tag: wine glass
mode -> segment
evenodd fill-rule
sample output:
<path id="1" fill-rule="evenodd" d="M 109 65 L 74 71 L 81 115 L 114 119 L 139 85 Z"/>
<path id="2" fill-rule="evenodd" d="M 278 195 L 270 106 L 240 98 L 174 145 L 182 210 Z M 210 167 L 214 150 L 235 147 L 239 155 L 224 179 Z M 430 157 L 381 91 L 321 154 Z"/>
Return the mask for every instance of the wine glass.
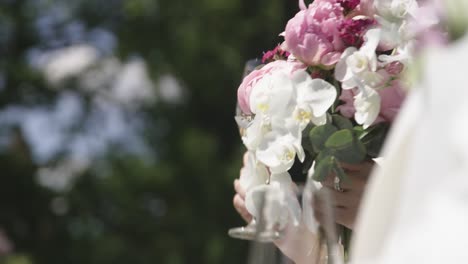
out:
<path id="1" fill-rule="evenodd" d="M 265 216 L 265 210 L 269 208 L 267 207 L 272 205 L 272 201 L 268 198 L 272 195 L 269 192 L 273 191 L 269 188 L 270 182 L 270 178 L 269 176 L 263 187 L 266 188 L 259 188 L 255 195 L 259 195 L 260 200 L 258 214 L 257 218 L 253 217 L 251 221 L 247 226 L 231 228 L 228 232 L 229 236 L 239 239 L 248 240 L 253 240 L 261 242 L 272 242 L 282 237 L 282 234 L 278 224 L 272 223 L 267 223 Z"/>
<path id="2" fill-rule="evenodd" d="M 280 238 L 281 236 L 279 231 L 274 230 L 265 228 L 267 227 L 263 218 L 263 212 L 265 205 L 265 200 L 266 194 L 267 189 L 264 189 L 264 192 L 260 192 L 261 197 L 260 201 L 260 215 L 257 220 L 255 216 L 248 225 L 242 227 L 238 227 L 229 229 L 228 233 L 231 237 L 239 239 L 248 240 L 254 240 L 266 242 L 270 242 Z M 238 125 L 241 136 L 252 120 L 252 116 L 244 115 L 237 104 L 236 111 L 236 115 L 235 119 Z M 246 62 L 243 77 L 247 76 L 251 72 L 262 63 L 258 60 L 254 59 Z M 265 185 L 269 185 L 269 178 L 265 183 Z"/>
<path id="3" fill-rule="evenodd" d="M 313 173 L 313 169 L 311 169 L 307 178 L 307 181 L 304 187 L 302 203 L 305 224 L 311 229 L 319 230 L 320 243 L 322 249 L 326 250 L 324 261 L 318 259 L 317 263 L 342 264 L 344 263 L 344 251 L 342 246 L 339 241 L 337 233 L 337 227 L 333 204 L 334 204 L 333 197 L 329 190 L 324 188 L 320 189 L 321 185 L 316 183 L 312 178 Z M 323 221 L 320 225 L 315 219 L 313 214 L 312 201 L 317 198 L 320 199 L 321 212 L 323 212 Z"/>

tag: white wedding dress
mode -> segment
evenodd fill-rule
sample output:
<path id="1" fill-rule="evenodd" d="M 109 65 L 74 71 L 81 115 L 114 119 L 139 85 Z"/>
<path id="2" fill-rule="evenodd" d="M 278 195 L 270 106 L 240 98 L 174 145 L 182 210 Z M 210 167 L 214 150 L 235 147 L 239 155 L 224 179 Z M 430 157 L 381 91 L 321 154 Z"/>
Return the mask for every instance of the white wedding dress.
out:
<path id="1" fill-rule="evenodd" d="M 370 263 L 374 264 L 401 263 L 468 263 L 467 240 L 468 234 L 468 35 L 462 39 L 447 48 L 429 51 L 425 59 L 423 77 L 419 87 L 412 90 L 389 137 L 383 153 L 385 159 L 382 166 L 375 171 L 363 202 L 363 208 L 358 219 L 351 255 L 352 264 Z"/>

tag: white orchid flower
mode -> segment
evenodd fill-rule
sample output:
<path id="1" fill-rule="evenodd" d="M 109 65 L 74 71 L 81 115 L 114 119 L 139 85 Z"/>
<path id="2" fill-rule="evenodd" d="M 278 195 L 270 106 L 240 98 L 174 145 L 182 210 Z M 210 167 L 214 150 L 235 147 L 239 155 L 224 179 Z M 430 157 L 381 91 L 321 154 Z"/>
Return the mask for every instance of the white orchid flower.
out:
<path id="1" fill-rule="evenodd" d="M 347 48 L 343 53 L 340 60 L 337 64 L 335 71 L 335 78 L 342 82 L 342 89 L 351 89 L 357 87 L 361 88 L 367 85 L 375 84 L 380 80 L 380 76 L 377 72 L 378 60 L 377 62 L 376 49 L 380 40 L 380 29 L 372 29 L 366 32 L 364 45 L 358 50 L 354 47 Z"/>
<path id="2" fill-rule="evenodd" d="M 314 210 L 312 206 L 315 193 L 322 188 L 321 183 L 316 181 L 312 179 L 314 172 L 315 160 L 312 165 L 307 174 L 307 179 L 306 184 L 303 191 L 302 198 L 302 218 L 305 225 L 312 233 L 318 233 L 319 223 L 316 219 L 314 212 Z"/>
<path id="3" fill-rule="evenodd" d="M 322 79 L 312 79 L 306 71 L 302 70 L 298 70 L 290 75 L 281 71 L 275 72 L 270 75 L 265 77 L 255 86 L 250 97 L 250 105 L 253 113 L 258 114 L 263 114 L 269 116 L 280 116 L 284 117 L 293 113 L 298 122 L 302 124 L 306 124 L 311 121 L 317 125 L 323 124 L 326 113 L 336 99 L 337 93 L 335 87 Z"/>
<path id="4" fill-rule="evenodd" d="M 413 57 L 412 56 L 412 52 L 413 54 L 415 44 L 414 41 L 408 41 L 406 44 L 399 47 L 394 51 L 395 55 L 387 55 L 383 54 L 378 57 L 379 63 L 382 67 L 390 63 L 395 62 L 399 62 L 405 65 L 409 65 Z"/>
<path id="5" fill-rule="evenodd" d="M 335 72 L 335 78 L 342 82 L 342 89 L 351 89 L 357 87 L 359 91 L 354 100 L 354 106 L 356 110 L 355 117 L 356 122 L 366 128 L 372 124 L 377 117 L 380 110 L 380 96 L 375 90 L 381 86 L 385 77 L 377 69 L 378 64 L 377 57 L 375 52 L 380 40 L 380 29 L 371 29 L 366 33 L 365 38 L 366 41 L 359 51 L 353 47 L 346 49 L 336 67 Z"/>
<path id="6" fill-rule="evenodd" d="M 384 48 L 389 49 L 398 48 L 399 46 L 404 45 L 407 41 L 411 39 L 410 30 L 410 25 L 408 20 L 389 21 L 384 17 L 375 14 L 375 18 L 380 25 L 381 33 L 381 42 Z"/>
<path id="7" fill-rule="evenodd" d="M 418 4 L 416 0 L 374 0 L 374 6 L 378 14 L 382 16 L 389 21 L 399 22 L 405 19 L 409 16 L 414 16 L 418 8 Z"/>
<path id="8" fill-rule="evenodd" d="M 393 53 L 397 56 L 401 57 L 401 54 L 407 55 L 412 52 L 411 49 L 408 53 L 409 48 L 412 48 L 416 35 L 427 30 L 433 26 L 438 24 L 439 22 L 437 11 L 432 6 L 427 4 L 419 6 L 417 0 L 378 0 L 374 2 L 377 12 L 375 18 L 378 22 L 382 31 L 381 38 L 382 45 L 388 49 L 396 49 Z M 408 58 L 405 58 L 399 62 L 407 64 Z M 396 57 L 394 60 L 398 60 Z"/>
<path id="9" fill-rule="evenodd" d="M 260 114 L 271 116 L 278 114 L 282 114 L 287 108 L 289 106 L 294 95 L 294 84 L 287 72 L 279 71 L 275 71 L 264 77 L 255 85 L 250 96 L 250 108 L 253 113 L 257 115 Z"/>
<path id="10" fill-rule="evenodd" d="M 247 149 L 252 151 L 256 150 L 262 141 L 265 135 L 271 131 L 271 122 L 269 117 L 262 114 L 260 114 L 255 116 L 255 117 L 250 123 L 244 131 L 242 138 L 243 143 L 247 148 Z"/>
<path id="11" fill-rule="evenodd" d="M 243 141 L 249 150 L 257 150 L 261 145 L 263 150 L 269 149 L 279 144 L 287 149 L 295 149 L 295 151 L 286 153 L 293 153 L 292 158 L 287 155 L 287 164 L 282 162 L 281 165 L 268 159 L 261 160 L 275 172 L 283 172 L 285 167 L 289 169 L 297 152 L 302 162 L 304 154 L 301 146 L 302 130 L 311 122 L 317 125 L 326 124 L 326 112 L 332 105 L 336 99 L 337 93 L 336 88 L 332 85 L 325 81 L 320 79 L 312 79 L 306 71 L 302 70 L 298 70 L 292 73 L 284 71 L 277 71 L 270 73 L 262 78 L 254 87 L 250 96 L 250 106 L 252 111 L 255 115 L 254 119 L 245 131 Z M 259 159 L 264 158 L 263 152 L 260 151 Z M 285 144 L 285 138 L 289 142 Z M 272 146 L 271 142 L 276 142 Z M 279 137 L 282 139 L 275 139 Z"/>
<path id="12" fill-rule="evenodd" d="M 321 79 L 312 79 L 305 71 L 301 71 L 294 74 L 293 79 L 296 89 L 296 106 L 293 113 L 293 117 L 297 124 L 303 129 L 311 122 L 316 125 L 322 125 L 326 123 L 326 112 L 332 105 L 336 99 L 337 95 L 336 88 L 331 84 Z"/>
<path id="13" fill-rule="evenodd" d="M 380 110 L 381 99 L 379 95 L 376 90 L 368 86 L 363 87 L 365 88 L 360 89 L 358 94 L 354 98 L 354 104 L 356 111 L 355 115 L 355 119 L 358 124 L 362 124 L 364 129 L 368 128 L 375 121 L 379 114 Z"/>
<path id="14" fill-rule="evenodd" d="M 280 71 L 276 71 L 265 76 L 256 84 L 251 93 L 250 98 L 250 107 L 253 114 L 255 114 L 254 118 L 245 130 L 245 132 L 242 138 L 244 144 L 249 150 L 253 150 L 257 149 L 264 139 L 265 135 L 273 130 L 274 127 L 283 128 L 284 122 L 278 117 L 286 115 L 293 110 L 288 110 L 294 97 L 294 85 L 287 72 Z"/>
<path id="15" fill-rule="evenodd" d="M 259 161 L 265 164 L 270 169 L 272 173 L 282 173 L 287 171 L 293 166 L 296 155 L 297 154 L 300 161 L 302 162 L 305 157 L 305 153 L 301 144 L 302 137 L 293 135 L 291 133 L 283 134 L 278 134 L 275 130 L 266 135 L 264 141 L 261 143 L 256 151 L 256 155 Z"/>
<path id="16" fill-rule="evenodd" d="M 247 209 L 254 217 L 259 218 L 261 213 L 263 213 L 262 217 L 265 221 L 267 229 L 275 227 L 284 228 L 291 219 L 294 226 L 295 225 L 299 225 L 301 214 L 301 209 L 295 193 L 294 184 L 288 172 L 277 174 L 272 174 L 271 177 L 270 183 L 257 186 L 247 192 L 245 201 Z"/>
<path id="17" fill-rule="evenodd" d="M 244 166 L 241 170 L 239 180 L 241 186 L 246 192 L 255 187 L 265 184 L 269 179 L 269 172 L 266 166 L 258 161 L 255 156 L 254 152 L 249 151 L 246 155 L 247 155 L 247 159 Z"/>

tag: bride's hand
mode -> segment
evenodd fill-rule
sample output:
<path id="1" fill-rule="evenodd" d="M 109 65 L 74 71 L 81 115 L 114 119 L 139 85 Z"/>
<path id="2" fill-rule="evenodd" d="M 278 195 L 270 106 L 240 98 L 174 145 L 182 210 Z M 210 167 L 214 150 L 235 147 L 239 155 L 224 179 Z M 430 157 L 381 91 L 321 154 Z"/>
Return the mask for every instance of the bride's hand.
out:
<path id="1" fill-rule="evenodd" d="M 313 201 L 314 214 L 318 221 L 322 223 L 324 222 L 323 204 L 321 192 L 327 191 L 332 194 L 333 200 L 334 214 L 336 218 L 336 222 L 348 228 L 353 229 L 361 200 L 371 171 L 374 164 L 375 163 L 367 161 L 360 164 L 341 164 L 348 178 L 348 180 L 340 182 L 340 186 L 343 190 L 342 192 L 334 189 L 334 181 L 335 175 L 331 174 L 322 182 L 323 188 L 316 193 Z"/>
<path id="2" fill-rule="evenodd" d="M 233 204 L 235 208 L 242 218 L 248 223 L 252 220 L 252 216 L 247 210 L 245 204 L 245 190 L 242 188 L 238 179 L 237 178 L 234 182 L 234 188 L 236 192 L 233 199 Z"/>
<path id="3" fill-rule="evenodd" d="M 298 264 L 303 264 L 314 263 L 317 255 L 317 250 L 319 250 L 317 236 L 309 231 L 302 222 L 299 226 L 295 226 L 289 223 L 284 230 L 283 238 L 275 241 L 275 245 L 279 248 L 282 253 Z M 236 192 L 233 199 L 233 205 L 242 218 L 248 223 L 252 220 L 252 215 L 247 210 L 245 204 L 245 191 L 242 187 L 239 180 L 237 178 L 234 182 L 234 188 Z M 247 152 L 244 156 L 244 165 L 247 160 Z"/>
<path id="4" fill-rule="evenodd" d="M 244 220 L 248 223 L 252 220 L 252 216 L 248 211 L 246 208 L 245 203 L 245 198 L 246 190 L 243 189 L 238 178 L 234 182 L 234 188 L 236 192 L 233 199 L 233 204 L 236 210 Z M 242 173 L 242 171 L 247 163 L 248 157 L 248 152 L 246 152 L 243 157 L 243 166 L 240 171 L 240 176 Z"/>
<path id="5" fill-rule="evenodd" d="M 317 236 L 309 231 L 303 223 L 298 226 L 293 226 L 290 222 L 283 231 L 283 238 L 276 241 L 274 243 L 284 255 L 288 257 L 297 264 L 305 264 L 312 263 L 316 258 L 317 250 L 319 250 L 317 240 Z M 237 178 L 234 182 L 234 187 L 236 191 L 233 202 L 235 208 L 240 215 L 247 223 L 251 221 L 252 217 L 245 207 L 245 190 L 243 190 Z"/>

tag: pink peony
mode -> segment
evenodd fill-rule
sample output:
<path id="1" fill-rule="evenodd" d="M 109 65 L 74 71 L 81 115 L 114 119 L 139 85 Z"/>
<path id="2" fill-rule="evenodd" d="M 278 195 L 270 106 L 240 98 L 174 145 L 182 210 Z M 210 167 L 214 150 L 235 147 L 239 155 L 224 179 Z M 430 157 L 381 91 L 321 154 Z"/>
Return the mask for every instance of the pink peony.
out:
<path id="1" fill-rule="evenodd" d="M 339 36 L 338 28 L 344 18 L 344 9 L 337 0 L 315 0 L 308 8 L 300 11 L 295 17 L 288 21 L 285 31 L 285 44 L 286 50 L 290 52 L 298 59 L 311 66 L 316 66 L 323 65 L 328 67 L 337 63 L 340 58 L 342 52 L 345 48 Z"/>
<path id="2" fill-rule="evenodd" d="M 374 124 L 381 123 L 381 122 L 392 123 L 398 113 L 403 102 L 405 97 L 405 93 L 403 89 L 399 80 L 393 80 L 388 87 L 378 90 L 378 92 L 381 98 L 381 106 L 378 118 L 374 122 Z M 338 106 L 337 110 L 346 118 L 353 118 L 356 111 L 354 107 L 354 97 L 358 92 L 358 88 L 347 90 L 343 90 L 339 98 L 343 103 L 342 105 Z"/>
<path id="3" fill-rule="evenodd" d="M 294 62 L 281 60 L 277 60 L 267 64 L 260 69 L 253 71 L 244 78 L 241 84 L 238 89 L 238 102 L 239 106 L 243 113 L 248 115 L 252 113 L 250 109 L 250 94 L 256 83 L 266 75 L 271 72 L 279 70 L 285 71 L 291 73 L 297 70 L 306 68 L 306 66 L 299 62 Z"/>

